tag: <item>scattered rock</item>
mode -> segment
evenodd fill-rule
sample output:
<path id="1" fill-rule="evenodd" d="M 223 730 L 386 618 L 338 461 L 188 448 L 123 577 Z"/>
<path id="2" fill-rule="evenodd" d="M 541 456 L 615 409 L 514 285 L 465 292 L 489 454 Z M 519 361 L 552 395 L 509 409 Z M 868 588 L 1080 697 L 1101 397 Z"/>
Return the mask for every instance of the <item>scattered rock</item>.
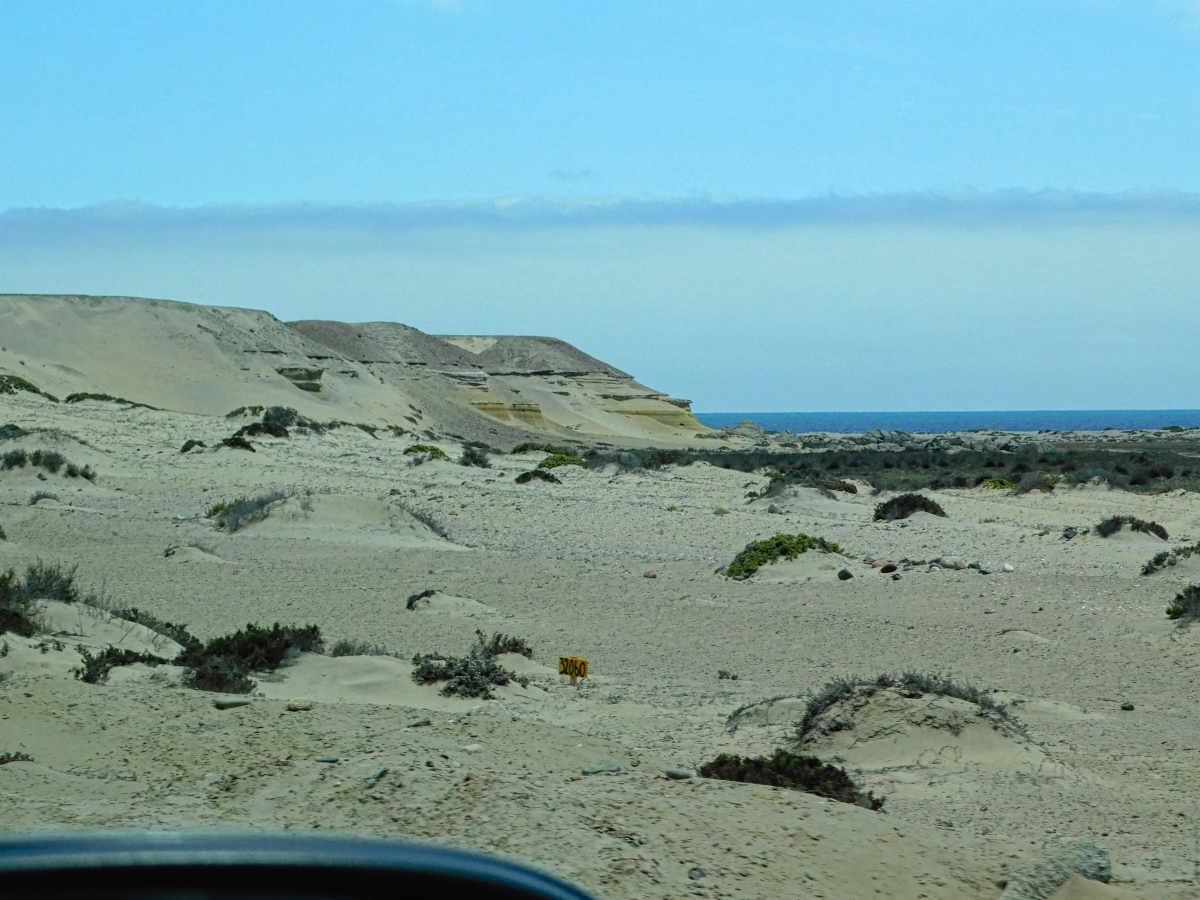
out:
<path id="1" fill-rule="evenodd" d="M 473 743 L 467 745 L 462 748 L 464 752 L 475 753 L 483 750 L 483 745 L 477 743 Z"/>
<path id="2" fill-rule="evenodd" d="M 651 579 L 655 579 L 658 577 L 656 571 L 651 570 L 644 573 L 644 578 Z"/>
<path id="3" fill-rule="evenodd" d="M 1002 565 L 1002 570 L 1006 573 L 1011 573 L 1015 571 L 1014 567 L 1010 564 L 1006 563 Z"/>
<path id="4" fill-rule="evenodd" d="M 247 706 L 253 702 L 251 697 L 244 696 L 233 696 L 229 697 L 219 697 L 214 700 L 214 705 L 217 709 L 222 710 Z"/>
<path id="5" fill-rule="evenodd" d="M 897 572 L 898 573 L 893 573 L 891 577 L 893 581 L 898 581 L 902 579 L 902 578 L 901 574 Z"/>
<path id="6" fill-rule="evenodd" d="M 1089 842 L 1080 842 L 1066 845 L 1057 852 L 1010 873 L 1000 900 L 1046 900 L 1074 874 L 1093 880 L 1107 883 L 1112 878 L 1112 863 L 1108 852 Z"/>
<path id="7" fill-rule="evenodd" d="M 888 574 L 895 573 L 898 567 L 894 564 L 888 563 L 879 568 L 882 574 Z"/>
<path id="8" fill-rule="evenodd" d="M 587 767 L 582 770 L 582 775 L 609 774 L 618 774 L 621 770 L 621 765 L 615 762 L 607 762 Z"/>
<path id="9" fill-rule="evenodd" d="M 428 716 L 420 716 L 409 719 L 406 723 L 405 727 L 407 728 L 426 727 L 431 725 L 431 721 Z"/>
<path id="10" fill-rule="evenodd" d="M 286 709 L 293 712 L 302 711 L 308 711 L 312 709 L 314 704 L 312 700 L 307 698 L 295 698 L 287 702 Z"/>
<path id="11" fill-rule="evenodd" d="M 674 780 L 686 780 L 692 778 L 695 774 L 692 770 L 685 767 L 673 767 L 666 769 L 665 773 L 668 778 Z"/>
<path id="12" fill-rule="evenodd" d="M 1063 532 L 1063 539 L 1070 540 L 1077 536 L 1079 532 L 1077 528 L 1071 527 L 1066 527 Z"/>
<path id="13" fill-rule="evenodd" d="M 890 560 L 885 557 L 881 557 L 875 559 L 871 561 L 872 568 L 881 568 L 886 566 L 890 564 Z"/>
<path id="14" fill-rule="evenodd" d="M 768 508 L 768 513 L 773 514 L 783 514 L 785 511 L 780 507 L 776 505 L 772 504 Z"/>
<path id="15" fill-rule="evenodd" d="M 675 505 L 667 507 L 667 511 L 678 512 L 683 512 L 685 508 Z"/>
<path id="16" fill-rule="evenodd" d="M 339 762 L 339 758 L 334 756 L 324 756 L 316 759 L 316 762 L 320 763 L 331 764 Z"/>
<path id="17" fill-rule="evenodd" d="M 854 577 L 852 573 L 847 569 L 843 568 L 837 574 L 838 579 L 842 581 L 850 580 Z"/>
<path id="18" fill-rule="evenodd" d="M 1135 711 L 1135 705 L 1131 702 L 1125 702 L 1121 704 L 1120 708 L 1125 711 Z"/>
<path id="19" fill-rule="evenodd" d="M 694 867 L 689 870 L 688 875 L 689 879 L 696 881 L 700 880 L 706 877 L 706 871 L 698 867 Z"/>
<path id="20" fill-rule="evenodd" d="M 713 513 L 719 516 L 728 515 L 731 511 L 723 507 L 719 507 L 714 509 Z"/>

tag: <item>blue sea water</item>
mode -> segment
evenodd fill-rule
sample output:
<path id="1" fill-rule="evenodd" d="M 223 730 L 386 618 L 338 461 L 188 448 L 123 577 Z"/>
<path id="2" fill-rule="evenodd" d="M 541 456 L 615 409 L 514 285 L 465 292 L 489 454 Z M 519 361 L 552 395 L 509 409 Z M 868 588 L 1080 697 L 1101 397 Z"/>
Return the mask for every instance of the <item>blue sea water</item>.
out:
<path id="1" fill-rule="evenodd" d="M 861 433 L 876 429 L 914 433 L 939 433 L 986 429 L 1027 432 L 1120 429 L 1156 429 L 1174 425 L 1189 428 L 1200 428 L 1200 410 L 1052 410 L 865 412 L 724 412 L 696 413 L 696 419 L 710 428 L 734 426 L 745 420 L 751 420 L 767 431 Z"/>

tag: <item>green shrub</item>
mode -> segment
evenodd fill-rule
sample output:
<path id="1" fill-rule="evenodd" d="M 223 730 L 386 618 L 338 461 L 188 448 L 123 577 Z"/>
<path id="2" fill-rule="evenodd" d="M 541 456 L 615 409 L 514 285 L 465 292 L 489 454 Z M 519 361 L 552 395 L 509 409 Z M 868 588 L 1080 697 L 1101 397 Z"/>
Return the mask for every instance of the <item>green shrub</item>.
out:
<path id="1" fill-rule="evenodd" d="M 126 649 L 120 649 L 110 646 L 94 656 L 85 646 L 80 645 L 76 648 L 82 658 L 82 666 L 71 670 L 76 678 L 90 684 L 105 683 L 112 668 L 140 663 L 155 666 L 168 663 L 168 660 L 146 653 L 141 653 Z"/>
<path id="2" fill-rule="evenodd" d="M 259 415 L 263 413 L 264 407 L 260 405 L 255 406 L 245 406 L 239 407 L 226 414 L 226 418 L 235 418 L 246 415 Z"/>
<path id="3" fill-rule="evenodd" d="M 926 512 L 941 517 L 947 517 L 945 512 L 938 503 L 922 495 L 914 493 L 905 493 L 877 505 L 874 512 L 874 521 L 892 521 L 907 518 L 916 512 Z"/>
<path id="4" fill-rule="evenodd" d="M 57 501 L 59 499 L 57 495 L 51 492 L 43 490 L 41 490 L 32 494 L 28 502 L 30 506 L 34 506 L 40 501 L 44 499 L 48 499 Z"/>
<path id="5" fill-rule="evenodd" d="M 1166 611 L 1168 618 L 1175 620 L 1181 625 L 1186 625 L 1200 618 L 1200 585 L 1190 585 L 1176 596 Z"/>
<path id="6" fill-rule="evenodd" d="M 1129 526 L 1131 531 L 1152 534 L 1164 540 L 1170 539 L 1168 533 L 1164 527 L 1153 521 L 1149 522 L 1127 515 L 1125 516 L 1114 516 L 1104 520 L 1096 525 L 1094 530 L 1102 537 L 1106 538 L 1119 532 L 1125 525 Z"/>
<path id="7" fill-rule="evenodd" d="M 249 623 L 244 630 L 210 640 L 206 645 L 196 640 L 177 657 L 176 664 L 188 667 L 184 677 L 185 684 L 196 689 L 234 693 L 246 693 L 255 685 L 249 676 L 253 672 L 272 671 L 301 652 L 322 652 L 323 644 L 319 628 L 313 625 L 303 627 L 285 626 L 276 623 L 270 628 Z"/>
<path id="8" fill-rule="evenodd" d="M 35 635 L 40 629 L 41 624 L 33 598 L 29 594 L 23 583 L 17 576 L 14 570 L 11 569 L 0 575 L 0 634 L 11 632 L 27 637 Z"/>
<path id="9" fill-rule="evenodd" d="M 95 474 L 87 465 L 81 468 L 74 464 L 68 462 L 62 454 L 56 451 L 38 449 L 31 452 L 21 449 L 8 451 L 0 457 L 0 469 L 8 470 L 28 465 L 45 470 L 55 475 L 66 465 L 65 474 L 69 477 L 84 477 L 90 481 L 95 479 Z"/>
<path id="10" fill-rule="evenodd" d="M 816 757 L 799 755 L 780 749 L 770 757 L 744 757 L 728 754 L 722 754 L 699 768 L 698 773 L 701 777 L 784 788 L 807 792 L 830 799 L 874 810 L 881 810 L 886 798 L 877 798 L 870 792 L 863 793 L 845 770 L 822 762 Z"/>
<path id="11" fill-rule="evenodd" d="M 988 489 L 1001 490 L 1010 490 L 1014 489 L 1014 484 L 1009 480 L 1001 478 L 989 478 L 982 482 L 980 486 Z"/>
<path id="12" fill-rule="evenodd" d="M 441 656 L 436 654 L 414 655 L 413 660 L 414 670 L 412 674 L 413 680 L 422 685 L 445 681 L 440 693 L 446 696 L 460 696 L 468 698 L 493 699 L 492 687 L 505 686 L 514 680 L 512 674 L 497 663 L 492 655 L 483 648 L 473 646 L 466 657 Z"/>
<path id="13" fill-rule="evenodd" d="M 218 526 L 232 534 L 247 525 L 264 519 L 268 516 L 270 506 L 291 496 L 288 492 L 274 491 L 251 498 L 241 497 L 229 502 L 218 503 L 207 510 L 206 517 L 215 519 Z"/>
<path id="14" fill-rule="evenodd" d="M 99 393 L 72 393 L 65 398 L 63 402 L 71 404 L 89 400 L 127 404 L 131 408 L 144 408 L 154 410 L 159 410 L 156 407 L 107 394 Z"/>
<path id="15" fill-rule="evenodd" d="M 181 454 L 185 454 L 195 448 L 206 448 L 205 442 L 193 439 L 188 439 L 182 446 L 180 452 Z"/>
<path id="16" fill-rule="evenodd" d="M 369 644 L 369 642 L 344 639 L 338 641 L 328 650 L 327 655 L 331 657 L 364 656 L 393 656 L 384 645 Z"/>
<path id="17" fill-rule="evenodd" d="M 1175 547 L 1172 551 L 1162 551 L 1156 554 L 1142 567 L 1141 575 L 1151 575 L 1181 559 L 1187 559 L 1196 554 L 1200 554 L 1200 542 L 1190 545 L 1183 545 Z"/>
<path id="18" fill-rule="evenodd" d="M 410 595 L 407 599 L 406 609 L 410 610 L 414 610 L 417 603 L 421 600 L 432 597 L 436 593 L 436 589 L 426 589 L 420 592 Z"/>
<path id="19" fill-rule="evenodd" d="M 433 459 L 448 460 L 447 455 L 439 448 L 433 445 L 421 444 L 415 444 L 410 446 L 403 451 L 404 455 L 411 455 L 422 454 L 426 455 L 428 459 Z"/>
<path id="20" fill-rule="evenodd" d="M 35 762 L 34 757 L 19 751 L 17 752 L 7 752 L 0 755 L 0 765 L 5 765 L 14 762 Z"/>
<path id="21" fill-rule="evenodd" d="M 538 468 L 546 470 L 568 465 L 578 466 L 584 468 L 588 468 L 589 464 L 586 460 L 578 456 L 568 453 L 556 453 L 539 462 Z"/>
<path id="22" fill-rule="evenodd" d="M 509 452 L 514 455 L 522 454 L 528 452 L 545 452 L 554 455 L 573 455 L 571 450 L 552 445 L 526 442 L 519 444 Z"/>
<path id="23" fill-rule="evenodd" d="M 39 395 L 54 402 L 59 402 L 58 398 L 38 388 L 26 379 L 13 375 L 0 375 L 0 394 L 16 394 L 18 390 Z"/>
<path id="24" fill-rule="evenodd" d="M 791 560 L 810 550 L 815 550 L 825 553 L 842 553 L 840 546 L 823 538 L 815 538 L 805 534 L 790 534 L 780 533 L 766 540 L 752 542 L 745 547 L 726 568 L 724 574 L 728 577 L 750 577 L 764 565 L 777 562 L 780 558 Z"/>

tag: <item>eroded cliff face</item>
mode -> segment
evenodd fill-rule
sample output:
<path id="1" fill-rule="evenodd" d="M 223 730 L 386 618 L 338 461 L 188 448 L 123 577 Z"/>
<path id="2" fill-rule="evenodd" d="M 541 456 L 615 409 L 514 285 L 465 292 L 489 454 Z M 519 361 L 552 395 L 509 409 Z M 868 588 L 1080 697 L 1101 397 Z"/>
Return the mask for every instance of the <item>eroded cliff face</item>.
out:
<path id="1" fill-rule="evenodd" d="M 241 406 L 291 406 L 310 418 L 397 426 L 425 436 L 444 436 L 502 444 L 530 440 L 531 435 L 553 437 L 610 437 L 641 441 L 687 440 L 704 429 L 689 411 L 689 404 L 638 384 L 631 376 L 553 337 L 437 337 L 398 323 L 282 322 L 267 312 L 139 298 L 50 295 L 0 295 L 0 374 L 18 375 L 60 399 L 72 394 L 107 395 L 174 411 L 221 416 Z"/>

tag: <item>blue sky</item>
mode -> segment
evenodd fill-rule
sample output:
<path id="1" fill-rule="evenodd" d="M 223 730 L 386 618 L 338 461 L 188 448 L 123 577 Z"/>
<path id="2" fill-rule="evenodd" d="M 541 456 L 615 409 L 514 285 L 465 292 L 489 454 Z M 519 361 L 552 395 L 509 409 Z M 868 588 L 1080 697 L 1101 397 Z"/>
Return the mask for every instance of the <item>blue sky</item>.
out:
<path id="1" fill-rule="evenodd" d="M 1198 406 L 1193 317 L 1200 229 L 1195 193 L 1200 192 L 1200 2 L 1108 0 L 653 3 L 348 0 L 232 3 L 0 2 L 0 291 L 127 293 L 269 309 L 282 317 L 393 318 L 430 331 L 554 333 L 708 409 L 844 409 Z M 933 340 L 956 322 L 977 330 L 975 351 L 940 350 L 938 364 L 919 364 L 908 340 Z M 1136 327 L 1151 320 L 1172 323 L 1148 335 Z M 1125 376 L 1102 376 L 1118 354 Z"/>

